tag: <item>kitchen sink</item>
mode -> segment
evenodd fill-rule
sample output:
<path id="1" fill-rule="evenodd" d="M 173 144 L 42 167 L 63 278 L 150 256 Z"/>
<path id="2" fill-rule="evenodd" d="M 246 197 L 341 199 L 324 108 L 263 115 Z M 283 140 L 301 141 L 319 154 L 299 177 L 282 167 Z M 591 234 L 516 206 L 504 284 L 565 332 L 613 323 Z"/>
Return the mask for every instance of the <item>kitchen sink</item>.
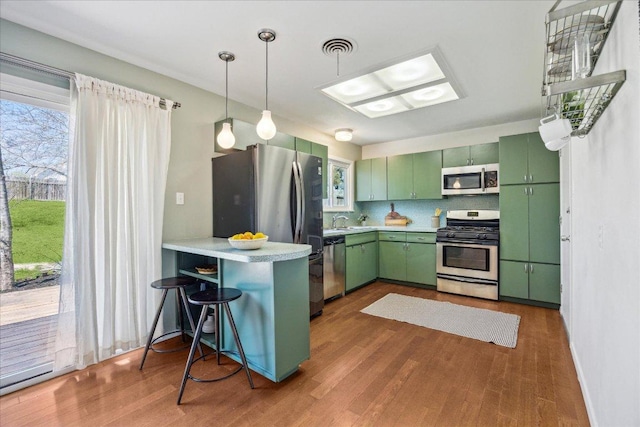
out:
<path id="1" fill-rule="evenodd" d="M 375 227 L 371 226 L 350 226 L 346 227 L 337 228 L 329 229 L 324 229 L 322 233 L 326 236 L 341 234 L 343 234 L 346 232 L 360 230 L 372 229 Z"/>

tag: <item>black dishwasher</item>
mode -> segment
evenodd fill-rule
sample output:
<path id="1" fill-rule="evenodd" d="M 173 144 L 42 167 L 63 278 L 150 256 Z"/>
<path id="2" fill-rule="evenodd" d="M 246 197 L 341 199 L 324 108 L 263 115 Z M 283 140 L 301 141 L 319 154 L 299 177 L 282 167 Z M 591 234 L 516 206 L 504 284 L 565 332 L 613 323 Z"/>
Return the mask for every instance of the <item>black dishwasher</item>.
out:
<path id="1" fill-rule="evenodd" d="M 328 236 L 324 237 L 324 275 L 323 279 L 324 297 L 325 301 L 344 296 L 345 292 L 345 266 L 346 260 L 345 253 L 345 235 L 338 236 Z"/>

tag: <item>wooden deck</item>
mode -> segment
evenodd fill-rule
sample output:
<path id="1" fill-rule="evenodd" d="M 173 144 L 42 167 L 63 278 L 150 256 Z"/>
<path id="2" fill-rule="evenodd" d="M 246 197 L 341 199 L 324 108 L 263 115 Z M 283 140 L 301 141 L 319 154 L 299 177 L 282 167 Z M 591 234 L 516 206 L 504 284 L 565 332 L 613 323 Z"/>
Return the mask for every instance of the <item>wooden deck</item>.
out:
<path id="1" fill-rule="evenodd" d="M 4 377 L 31 369 L 52 362 L 57 326 L 59 299 L 59 285 L 44 288 L 4 293 L 0 295 L 0 376 Z"/>
<path id="2" fill-rule="evenodd" d="M 24 371 L 53 361 L 53 351 L 55 347 L 55 341 L 58 315 L 47 316 L 1 326 L 0 327 L 0 371 L 3 376 L 12 373 Z"/>

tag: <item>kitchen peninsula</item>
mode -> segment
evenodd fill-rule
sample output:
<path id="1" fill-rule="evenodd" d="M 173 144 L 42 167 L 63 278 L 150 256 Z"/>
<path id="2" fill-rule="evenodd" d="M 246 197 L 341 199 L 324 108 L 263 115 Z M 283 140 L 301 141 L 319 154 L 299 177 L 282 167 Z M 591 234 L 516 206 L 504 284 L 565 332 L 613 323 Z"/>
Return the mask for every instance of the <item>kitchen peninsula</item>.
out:
<path id="1" fill-rule="evenodd" d="M 309 310 L 308 256 L 311 252 L 311 245 L 266 242 L 261 248 L 254 250 L 241 250 L 231 247 L 226 238 L 201 238 L 163 242 L 163 261 L 171 267 L 164 273 L 189 275 L 200 279 L 203 283 L 242 290 L 242 298 L 230 304 L 250 369 L 275 382 L 281 381 L 296 371 L 299 364 L 310 357 Z M 230 352 L 229 356 L 238 362 L 237 350 L 231 331 L 223 318 L 221 337 L 221 350 Z M 198 274 L 195 266 L 216 264 L 219 272 L 213 275 Z M 214 340 L 206 333 L 203 340 L 213 347 Z"/>

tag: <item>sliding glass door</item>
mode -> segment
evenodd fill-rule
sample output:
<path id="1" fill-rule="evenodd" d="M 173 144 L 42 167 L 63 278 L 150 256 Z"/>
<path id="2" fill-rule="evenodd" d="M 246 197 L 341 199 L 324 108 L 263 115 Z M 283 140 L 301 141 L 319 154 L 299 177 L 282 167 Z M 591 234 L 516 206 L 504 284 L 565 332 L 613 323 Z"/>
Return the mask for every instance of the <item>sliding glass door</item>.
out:
<path id="1" fill-rule="evenodd" d="M 62 259 L 62 249 L 66 200 L 66 178 L 69 134 L 69 89 L 54 85 L 2 73 L 0 81 L 0 120 L 2 124 L 0 147 L 0 246 L 0 388 L 5 389 L 22 381 L 37 377 L 52 371 L 53 366 L 60 291 L 58 281 Z"/>

